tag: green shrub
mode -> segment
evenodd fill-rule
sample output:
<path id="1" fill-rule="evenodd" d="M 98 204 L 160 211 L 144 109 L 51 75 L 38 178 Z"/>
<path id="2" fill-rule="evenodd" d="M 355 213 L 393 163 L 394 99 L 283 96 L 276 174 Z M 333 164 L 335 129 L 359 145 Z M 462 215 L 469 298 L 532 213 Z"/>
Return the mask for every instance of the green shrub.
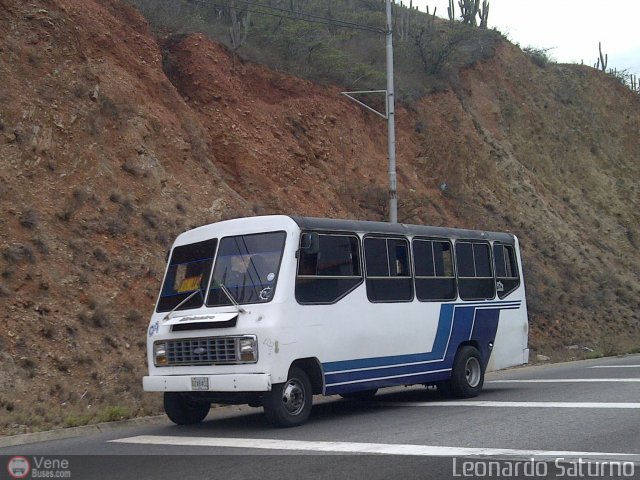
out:
<path id="1" fill-rule="evenodd" d="M 132 414 L 130 410 L 124 407 L 120 406 L 108 406 L 102 411 L 98 417 L 98 422 L 110 422 L 124 420 L 132 417 Z"/>
<path id="2" fill-rule="evenodd" d="M 553 62 L 553 60 L 548 53 L 550 48 L 543 49 L 541 48 L 527 47 L 522 50 L 529 58 L 532 62 L 541 68 L 547 68 L 548 64 Z"/>

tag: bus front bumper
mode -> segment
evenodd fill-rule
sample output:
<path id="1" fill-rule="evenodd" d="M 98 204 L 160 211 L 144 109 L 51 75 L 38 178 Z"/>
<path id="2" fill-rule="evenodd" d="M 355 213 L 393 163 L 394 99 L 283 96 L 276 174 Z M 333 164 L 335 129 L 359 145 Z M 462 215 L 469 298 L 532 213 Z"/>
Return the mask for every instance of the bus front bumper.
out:
<path id="1" fill-rule="evenodd" d="M 265 392 L 271 390 L 271 376 L 268 374 L 230 374 L 226 375 L 178 375 L 156 376 L 147 376 L 143 377 L 143 390 L 149 392 L 180 392 L 199 391 L 222 392 Z"/>

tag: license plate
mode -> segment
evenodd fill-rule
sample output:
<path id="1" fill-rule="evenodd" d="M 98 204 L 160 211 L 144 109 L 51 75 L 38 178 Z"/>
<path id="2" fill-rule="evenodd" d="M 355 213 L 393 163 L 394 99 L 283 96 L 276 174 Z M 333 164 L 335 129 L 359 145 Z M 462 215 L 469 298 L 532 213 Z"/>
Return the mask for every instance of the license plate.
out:
<path id="1" fill-rule="evenodd" d="M 209 381 L 208 377 L 191 377 L 191 386 L 193 391 L 205 391 L 209 390 Z"/>

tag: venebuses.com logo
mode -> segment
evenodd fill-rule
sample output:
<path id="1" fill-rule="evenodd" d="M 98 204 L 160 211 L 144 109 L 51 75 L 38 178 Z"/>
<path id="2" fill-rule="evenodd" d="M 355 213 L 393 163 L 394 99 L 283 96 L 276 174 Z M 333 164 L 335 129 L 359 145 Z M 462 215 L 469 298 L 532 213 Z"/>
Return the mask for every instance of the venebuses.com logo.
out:
<path id="1" fill-rule="evenodd" d="M 27 458 L 20 456 L 13 456 L 8 462 L 7 466 L 7 470 L 11 478 L 20 479 L 26 478 L 29 474 L 31 467 L 29 462 Z"/>
<path id="2" fill-rule="evenodd" d="M 15 479 L 26 479 L 24 478 L 38 479 L 43 478 L 68 479 L 72 477 L 69 459 L 56 457 L 34 456 L 29 458 L 22 456 L 13 456 L 8 460 L 6 468 L 10 478 Z"/>

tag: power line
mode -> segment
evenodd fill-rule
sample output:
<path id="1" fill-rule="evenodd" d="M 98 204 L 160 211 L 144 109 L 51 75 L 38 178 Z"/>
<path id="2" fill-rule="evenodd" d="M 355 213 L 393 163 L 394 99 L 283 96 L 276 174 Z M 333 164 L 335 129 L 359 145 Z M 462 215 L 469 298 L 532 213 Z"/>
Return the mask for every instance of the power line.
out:
<path id="1" fill-rule="evenodd" d="M 258 7 L 267 8 L 273 10 L 281 11 L 287 13 L 292 13 L 304 16 L 311 19 L 316 19 L 323 21 L 332 22 L 331 25 L 342 26 L 346 28 L 354 28 L 372 31 L 378 33 L 385 33 L 384 30 L 366 25 L 349 22 L 337 19 L 333 19 L 299 11 L 295 11 L 278 7 L 256 3 L 248 0 L 236 0 L 240 2 Z M 339 23 L 340 25 L 333 23 L 335 22 Z"/>
<path id="2" fill-rule="evenodd" d="M 319 24 L 364 31 L 375 33 L 385 33 L 385 30 L 378 28 L 346 21 L 329 18 L 303 12 L 290 10 L 278 7 L 256 3 L 248 0 L 237 0 L 247 5 L 255 7 L 259 9 L 266 9 L 275 12 L 288 13 L 294 15 L 285 15 L 262 10 L 251 10 L 252 13 L 286 19 L 302 21 Z M 234 8 L 227 4 L 223 4 L 202 0 L 187 0 L 188 3 L 192 3 L 223 8 Z"/>

